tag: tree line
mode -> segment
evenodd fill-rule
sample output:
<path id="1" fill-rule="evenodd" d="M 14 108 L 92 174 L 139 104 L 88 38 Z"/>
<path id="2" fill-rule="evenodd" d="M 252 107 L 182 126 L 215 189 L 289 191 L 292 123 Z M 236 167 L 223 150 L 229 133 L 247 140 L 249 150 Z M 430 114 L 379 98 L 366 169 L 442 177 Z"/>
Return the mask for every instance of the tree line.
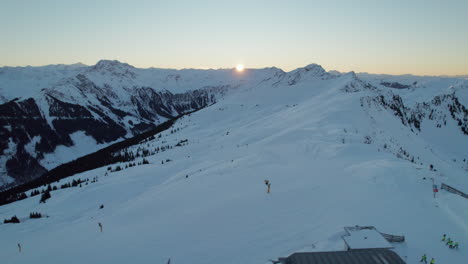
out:
<path id="1" fill-rule="evenodd" d="M 0 205 L 3 205 L 27 198 L 26 191 L 42 186 L 46 186 L 65 178 L 75 174 L 105 166 L 116 163 L 129 161 L 132 158 L 125 155 L 116 155 L 113 153 L 137 144 L 149 138 L 154 138 L 155 135 L 171 128 L 175 121 L 185 115 L 189 115 L 199 110 L 198 108 L 197 110 L 183 114 L 179 116 L 162 123 L 151 130 L 114 144 L 90 154 L 84 156 L 69 162 L 60 165 L 44 174 L 35 180 L 19 185 L 7 190 L 0 192 Z"/>

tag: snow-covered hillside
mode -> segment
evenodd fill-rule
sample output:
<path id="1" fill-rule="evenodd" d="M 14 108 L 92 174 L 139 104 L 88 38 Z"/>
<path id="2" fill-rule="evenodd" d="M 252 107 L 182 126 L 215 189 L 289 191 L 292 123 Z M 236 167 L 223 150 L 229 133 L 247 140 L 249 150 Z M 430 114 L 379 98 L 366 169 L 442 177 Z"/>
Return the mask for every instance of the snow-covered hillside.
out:
<path id="1" fill-rule="evenodd" d="M 402 115 L 402 122 L 415 126 L 419 130 L 419 124 L 425 119 L 438 120 L 437 128 L 447 123 L 447 109 L 464 134 L 468 133 L 468 124 L 465 111 L 468 103 L 467 80 L 459 78 L 404 76 L 388 76 L 361 74 L 357 77 L 354 73 L 343 74 L 334 71 L 326 72 L 320 65 L 312 64 L 287 73 L 278 68 L 252 69 L 239 73 L 232 69 L 206 70 L 186 69 L 182 70 L 162 69 L 139 69 L 127 64 L 116 61 L 103 60 L 92 66 L 80 64 L 68 65 L 52 65 L 40 67 L 0 67 L 0 100 L 5 103 L 0 105 L 0 188 L 5 188 L 33 180 L 54 167 L 122 140 L 152 129 L 158 124 L 181 114 L 205 107 L 215 103 L 236 90 L 250 90 L 260 86 L 273 88 L 294 86 L 299 83 L 314 86 L 315 79 L 329 80 L 350 78 L 342 89 L 348 92 L 355 91 L 357 86 L 367 86 L 385 98 L 370 98 Z M 270 93 L 270 89 L 265 89 L 264 93 Z"/>
<path id="2" fill-rule="evenodd" d="M 421 92 L 421 97 L 406 96 L 393 88 L 368 84 L 353 74 L 329 74 L 316 64 L 288 73 L 269 68 L 274 74 L 253 85 L 242 85 L 232 89 L 215 104 L 178 120 L 172 129 L 127 150 L 134 153 L 158 149 L 157 154 L 145 157 L 150 163 L 127 168 L 130 163 L 114 164 L 112 170 L 120 166 L 123 170 L 106 173 L 107 167 L 85 172 L 52 184 L 58 187 L 75 179 L 91 179 L 80 187 L 55 190 L 46 204 L 40 204 L 37 196 L 0 207 L 0 219 L 19 216 L 21 224 L 0 224 L 0 254 L 6 263 L 166 263 L 170 257 L 172 263 L 264 263 L 299 250 L 343 250 L 343 226 L 372 225 L 386 233 L 406 235 L 406 242 L 395 249 L 407 263 L 418 263 L 423 252 L 438 263 L 462 264 L 468 259 L 468 200 L 442 190 L 433 198 L 431 178 L 439 185 L 443 182 L 468 193 L 468 142 L 464 129 L 467 123 L 466 102 L 466 86 L 460 86 L 455 93 L 444 86 L 428 95 Z M 458 250 L 449 249 L 441 240 L 443 233 L 461 245 Z M 28 219 L 30 212 L 39 212 L 49 217 L 38 219 Z M 272 185 L 269 195 L 264 182 L 267 178 Z M 99 229 L 98 223 L 102 223 L 103 233 Z M 18 252 L 18 242 L 23 250 Z M 90 183 L 97 176 L 97 182 Z"/>
<path id="3" fill-rule="evenodd" d="M 53 65 L 41 67 L 8 67 L 0 68 L 0 95 L 4 103 L 0 105 L 0 187 L 4 184 L 17 184 L 30 181 L 62 163 L 67 162 L 121 140 L 152 129 L 158 124 L 181 114 L 205 107 L 214 103 L 226 93 L 243 86 L 253 87 L 258 84 L 273 78 L 277 79 L 285 74 L 281 70 L 272 68 L 252 70 L 240 75 L 231 69 L 219 70 L 194 70 L 139 69 L 122 62 L 102 60 L 93 66 L 75 65 Z"/>
<path id="4" fill-rule="evenodd" d="M 448 77 L 426 76 L 402 75 L 384 75 L 374 74 L 358 73 L 358 77 L 368 82 L 377 87 L 383 88 L 393 88 L 392 92 L 401 96 L 405 99 L 405 103 L 410 105 L 418 102 L 429 101 L 436 95 L 454 93 L 460 98 L 465 106 L 468 105 L 468 77 Z"/>

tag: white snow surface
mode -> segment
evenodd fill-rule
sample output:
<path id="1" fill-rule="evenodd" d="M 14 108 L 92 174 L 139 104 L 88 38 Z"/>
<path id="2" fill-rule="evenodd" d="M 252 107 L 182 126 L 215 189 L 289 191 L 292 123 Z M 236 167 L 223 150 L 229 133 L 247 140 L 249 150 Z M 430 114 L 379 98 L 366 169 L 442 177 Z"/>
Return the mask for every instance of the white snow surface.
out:
<path id="1" fill-rule="evenodd" d="M 380 248 L 391 248 L 393 247 L 377 230 L 373 229 L 365 229 L 361 230 L 349 230 L 349 236 L 344 236 L 343 238 L 351 249 L 357 249 Z"/>
<path id="2" fill-rule="evenodd" d="M 36 158 L 37 157 L 36 146 L 40 141 L 41 140 L 41 136 L 34 136 L 29 143 L 24 146 L 25 151 L 29 153 L 32 157 Z"/>
<path id="3" fill-rule="evenodd" d="M 468 79 L 461 77 L 426 76 L 404 75 L 391 75 L 377 74 L 357 73 L 358 77 L 380 88 L 393 90 L 392 92 L 401 96 L 405 101 L 410 106 L 418 102 L 430 101 L 434 96 L 444 94 L 455 93 L 463 105 L 468 105 Z M 380 84 L 383 82 L 397 82 L 404 85 L 409 85 L 412 87 L 405 89 L 397 89 L 387 88 Z"/>
<path id="4" fill-rule="evenodd" d="M 73 142 L 73 146 L 67 147 L 62 145 L 58 145 L 54 151 L 55 152 L 45 154 L 43 159 L 39 160 L 40 164 L 44 167 L 49 170 L 54 168 L 62 164 L 73 160 L 79 157 L 83 156 L 87 154 L 92 153 L 110 145 L 116 142 L 111 142 L 107 143 L 99 144 L 95 141 L 93 137 L 87 135 L 82 131 L 78 131 L 69 135 Z"/>
<path id="5" fill-rule="evenodd" d="M 133 167 L 104 176 L 108 167 L 81 173 L 53 184 L 58 186 L 73 179 L 99 177 L 98 182 L 52 192 L 52 198 L 44 204 L 39 204 L 40 195 L 0 207 L 0 219 L 17 215 L 23 222 L 19 224 L 0 224 L 0 254 L 4 263 L 166 263 L 170 257 L 172 264 L 183 263 L 203 264 L 216 263 L 262 263 L 303 250 L 341 250 L 345 247 L 341 237 L 344 226 L 374 226 L 384 233 L 405 235 L 407 241 L 396 251 L 409 263 L 418 263 L 422 253 L 435 258 L 437 263 L 463 264 L 468 258 L 468 200 L 442 190 L 433 198 L 431 177 L 438 184 L 445 182 L 468 192 L 467 172 L 460 163 L 463 157 L 468 157 L 468 142 L 452 123 L 438 130 L 445 131 L 443 139 L 433 130 L 414 133 L 389 111 L 378 108 L 360 106 L 360 97 L 375 95 L 375 91 L 363 89 L 353 93 L 344 93 L 344 86 L 354 81 L 355 74 L 326 76 L 313 65 L 302 69 L 312 75 L 291 75 L 276 85 L 262 81 L 256 86 L 236 90 L 216 104 L 178 120 L 174 127 L 181 129 L 175 133 L 163 132 L 162 137 L 131 148 L 135 153 L 138 147 L 156 148 L 188 139 L 188 144 L 147 157 L 150 164 Z M 391 151 L 401 146 L 420 159 L 417 164 L 396 157 Z M 460 250 L 451 250 L 440 241 L 443 233 L 460 244 Z M 48 218 L 28 219 L 29 213 L 35 211 L 46 214 Z M 271 182 L 271 193 L 266 193 L 265 178 Z M 372 137 L 372 144 L 363 144 L 366 136 Z M 293 80 L 297 83 L 293 87 L 285 84 Z M 103 233 L 99 232 L 98 222 L 103 224 Z M 18 252 L 17 243 L 22 245 L 22 253 Z M 428 170 L 431 163 L 438 171 Z"/>
<path id="6" fill-rule="evenodd" d="M 7 175 L 6 170 L 6 163 L 8 159 L 6 157 L 8 156 L 1 156 L 0 159 L 0 186 L 8 184 L 14 182 L 13 178 Z M 15 152 L 17 147 L 17 146 L 15 142 L 13 142 L 12 138 L 8 138 L 8 148 L 3 152 L 6 154 L 10 154 Z"/>
<path id="7" fill-rule="evenodd" d="M 49 87 L 61 79 L 71 77 L 77 74 L 87 67 L 80 63 L 69 65 L 51 65 L 36 67 L 29 66 L 25 67 L 0 67 L 0 100 L 2 96 L 4 102 L 16 98 L 25 98 L 34 97 L 41 89 Z"/>
<path id="8" fill-rule="evenodd" d="M 76 77 L 80 75 L 91 81 L 99 87 L 109 87 L 107 97 L 123 102 L 128 102 L 133 89 L 139 87 L 150 87 L 157 91 L 169 91 L 174 94 L 209 87 L 214 87 L 226 85 L 235 86 L 251 83 L 259 83 L 267 79 L 284 74 L 282 70 L 277 68 L 247 69 L 240 74 L 233 69 L 210 69 L 206 70 L 194 69 L 184 69 L 180 70 L 153 68 L 136 68 L 128 64 L 112 60 L 101 60 L 96 65 L 88 66 L 79 63 L 71 65 L 52 65 L 37 67 L 0 67 L 0 102 L 20 98 L 24 99 L 30 97 L 37 98 L 39 93 L 46 91 L 59 94 L 59 98 L 75 102 L 83 101 L 83 94 L 72 85 L 78 82 Z M 87 96 L 86 100 L 91 99 Z"/>

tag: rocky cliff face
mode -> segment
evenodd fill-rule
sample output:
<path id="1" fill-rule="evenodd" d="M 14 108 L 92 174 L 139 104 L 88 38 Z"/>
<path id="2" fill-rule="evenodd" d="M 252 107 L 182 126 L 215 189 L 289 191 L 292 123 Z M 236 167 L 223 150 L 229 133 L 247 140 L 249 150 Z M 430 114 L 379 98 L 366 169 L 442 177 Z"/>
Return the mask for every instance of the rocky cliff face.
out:
<path id="1" fill-rule="evenodd" d="M 30 98 L 23 100 L 14 100 L 0 105 L 0 136 L 2 140 L 0 144 L 0 153 L 6 161 L 4 173 L 14 179 L 15 183 L 27 181 L 43 174 L 48 169 L 39 162 L 49 153 L 53 153 L 58 146 L 71 147 L 81 142 L 74 142 L 70 136 L 74 133 L 80 131 L 95 140 L 97 144 L 104 144 L 112 142 L 150 130 L 157 124 L 163 121 L 187 112 L 202 108 L 217 101 L 215 95 L 210 93 L 206 90 L 199 90 L 178 94 L 173 94 L 169 92 L 157 92 L 150 88 L 138 88 L 130 98 L 133 110 L 129 112 L 120 109 L 105 96 L 98 98 L 99 104 L 84 103 L 80 104 L 66 102 L 48 93 L 44 93 L 42 98 L 46 103 L 40 107 L 34 98 Z"/>
<path id="2" fill-rule="evenodd" d="M 77 132 L 95 141 L 96 145 L 103 147 L 113 142 L 150 130 L 160 123 L 184 113 L 205 107 L 216 102 L 217 98 L 222 95 L 228 86 L 212 86 L 174 92 L 164 89 L 137 85 L 137 80 L 131 85 L 119 85 L 129 79 L 136 79 L 136 74 L 131 71 L 132 67 L 126 64 L 102 62 L 75 76 L 62 79 L 52 86 L 41 90 L 36 96 L 29 98 L 19 98 L 0 104 L 0 161 L 2 165 L 0 171 L 0 185 L 14 185 L 34 179 L 55 166 L 98 149 L 93 148 L 63 157 L 57 152 L 57 148 L 69 148 L 78 146 L 81 142 L 72 136 Z M 103 77 L 112 76 L 110 81 L 93 80 L 96 74 Z"/>
<path id="3" fill-rule="evenodd" d="M 381 95 L 374 97 L 364 97 L 361 104 L 364 105 L 364 101 L 369 106 L 375 104 L 387 110 L 392 112 L 395 116 L 399 117 L 403 125 L 410 127 L 412 130 L 421 131 L 421 124 L 430 120 L 439 128 L 447 125 L 447 120 L 450 120 L 456 124 L 464 135 L 468 135 L 468 109 L 458 101 L 458 97 L 454 94 L 435 96 L 432 101 L 418 103 L 413 107 L 406 107 L 401 96 L 395 95 L 388 97 Z"/>

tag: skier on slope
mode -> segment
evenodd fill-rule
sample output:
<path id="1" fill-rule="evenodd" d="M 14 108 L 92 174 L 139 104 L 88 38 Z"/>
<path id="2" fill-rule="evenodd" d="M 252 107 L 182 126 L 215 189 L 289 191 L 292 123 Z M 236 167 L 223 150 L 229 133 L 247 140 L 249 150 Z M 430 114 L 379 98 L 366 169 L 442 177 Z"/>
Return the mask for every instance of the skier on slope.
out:
<path id="1" fill-rule="evenodd" d="M 102 223 L 99 222 L 98 225 L 100 228 L 100 232 L 103 232 L 103 228 Z"/>
<path id="2" fill-rule="evenodd" d="M 432 258 L 430 264 L 435 264 L 435 260 L 436 259 Z"/>
<path id="3" fill-rule="evenodd" d="M 441 241 L 445 241 L 446 239 L 446 234 L 444 234 Z"/>
<path id="4" fill-rule="evenodd" d="M 425 253 L 422 255 L 422 257 L 420 261 L 421 262 L 423 262 L 427 264 L 427 257 Z"/>
<path id="5" fill-rule="evenodd" d="M 448 245 L 451 250 L 453 247 L 453 241 L 450 241 Z"/>
<path id="6" fill-rule="evenodd" d="M 449 244 L 451 240 L 452 239 L 448 238 L 446 244 L 446 245 L 450 245 Z"/>
<path id="7" fill-rule="evenodd" d="M 270 189 L 271 183 L 270 184 L 269 180 L 266 180 L 264 181 L 266 186 L 267 186 L 267 193 L 270 193 Z"/>
<path id="8" fill-rule="evenodd" d="M 459 242 L 455 242 L 454 246 L 453 247 L 454 249 L 458 249 L 459 244 L 457 243 Z"/>

